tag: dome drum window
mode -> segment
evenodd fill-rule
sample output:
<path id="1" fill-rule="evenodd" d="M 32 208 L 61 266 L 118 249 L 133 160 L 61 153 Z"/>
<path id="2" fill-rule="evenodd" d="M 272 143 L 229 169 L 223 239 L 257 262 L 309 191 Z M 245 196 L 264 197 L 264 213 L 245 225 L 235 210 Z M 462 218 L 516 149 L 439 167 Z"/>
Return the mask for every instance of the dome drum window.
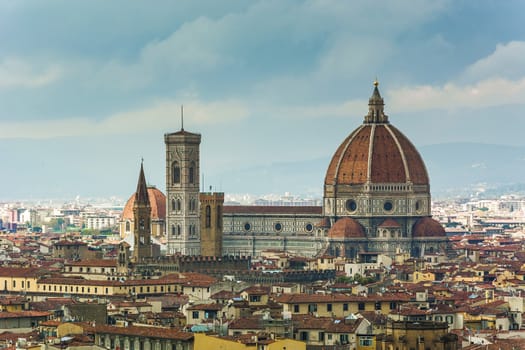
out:
<path id="1" fill-rule="evenodd" d="M 308 232 L 312 232 L 313 230 L 313 225 L 310 223 L 309 223 L 305 225 L 305 230 Z"/>
<path id="2" fill-rule="evenodd" d="M 386 200 L 383 204 L 383 208 L 385 212 L 392 212 L 394 208 L 393 202 L 390 200 Z"/>
<path id="3" fill-rule="evenodd" d="M 282 230 L 282 224 L 278 222 L 274 224 L 274 230 L 277 232 L 281 232 Z"/>
<path id="4" fill-rule="evenodd" d="M 345 203 L 346 210 L 350 212 L 353 212 L 357 210 L 357 202 L 353 199 L 348 199 Z"/>
<path id="5" fill-rule="evenodd" d="M 415 203 L 415 210 L 417 213 L 421 213 L 423 209 L 423 205 L 421 200 L 417 200 Z"/>
<path id="6" fill-rule="evenodd" d="M 244 224 L 244 230 L 247 232 L 251 230 L 251 224 L 247 222 Z"/>

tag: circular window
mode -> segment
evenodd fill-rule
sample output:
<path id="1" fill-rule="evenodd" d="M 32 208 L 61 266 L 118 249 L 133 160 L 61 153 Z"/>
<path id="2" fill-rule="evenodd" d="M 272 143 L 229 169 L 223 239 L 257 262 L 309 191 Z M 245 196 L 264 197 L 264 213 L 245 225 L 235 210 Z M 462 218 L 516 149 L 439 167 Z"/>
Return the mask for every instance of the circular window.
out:
<path id="1" fill-rule="evenodd" d="M 356 210 L 357 208 L 357 204 L 355 200 L 351 199 L 350 199 L 346 201 L 346 207 L 347 211 L 351 211 L 352 212 Z"/>
<path id="2" fill-rule="evenodd" d="M 313 225 L 311 223 L 307 223 L 309 224 L 306 224 L 305 228 L 307 232 L 312 232 L 313 230 Z"/>
<path id="3" fill-rule="evenodd" d="M 385 201 L 383 206 L 384 210 L 390 212 L 388 211 L 392 211 L 393 207 L 393 203 L 390 201 Z"/>
<path id="4" fill-rule="evenodd" d="M 250 223 L 245 223 L 244 225 L 244 229 L 245 231 L 249 231 L 251 230 L 251 226 Z"/>
<path id="5" fill-rule="evenodd" d="M 281 231 L 282 229 L 282 224 L 280 223 L 275 223 L 274 226 L 274 230 L 277 231 Z"/>

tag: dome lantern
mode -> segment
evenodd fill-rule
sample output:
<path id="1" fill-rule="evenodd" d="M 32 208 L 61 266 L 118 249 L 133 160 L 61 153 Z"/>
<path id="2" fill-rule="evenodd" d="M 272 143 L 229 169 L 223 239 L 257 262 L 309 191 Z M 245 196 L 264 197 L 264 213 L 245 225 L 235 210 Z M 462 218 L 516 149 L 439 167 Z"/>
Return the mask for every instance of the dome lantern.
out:
<path id="1" fill-rule="evenodd" d="M 389 123 L 388 117 L 384 112 L 384 101 L 380 94 L 378 87 L 379 83 L 376 78 L 374 82 L 374 88 L 372 96 L 369 99 L 369 104 L 368 102 L 369 109 L 368 113 L 364 118 L 364 123 Z"/>

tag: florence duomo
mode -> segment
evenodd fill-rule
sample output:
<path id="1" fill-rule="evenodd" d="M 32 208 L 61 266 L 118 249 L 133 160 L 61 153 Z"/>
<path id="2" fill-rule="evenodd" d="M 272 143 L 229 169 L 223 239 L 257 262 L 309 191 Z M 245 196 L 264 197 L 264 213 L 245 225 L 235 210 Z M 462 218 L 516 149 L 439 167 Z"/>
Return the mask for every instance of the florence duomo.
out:
<path id="1" fill-rule="evenodd" d="M 524 0 L 379 0 L 375 1 L 289 0 L 69 1 L 0 1 L 0 350 L 490 350 L 525 349 L 525 64 Z"/>
<path id="2" fill-rule="evenodd" d="M 265 250 L 278 250 L 296 255 L 311 257 L 325 255 L 355 259 L 361 253 L 376 253 L 393 257 L 401 252 L 417 258 L 426 253 L 444 252 L 448 246 L 445 231 L 439 222 L 431 218 L 431 201 L 429 175 L 421 155 L 407 137 L 391 123 L 384 109 L 385 104 L 379 90 L 379 82 L 375 81 L 363 123 L 350 133 L 335 151 L 325 173 L 323 207 L 243 206 L 224 206 L 224 194 L 199 192 L 201 135 L 183 130 L 165 134 L 166 168 L 166 196 L 154 187 L 145 192 L 152 194 L 151 217 L 151 231 L 166 242 L 166 255 L 213 256 L 258 256 Z M 136 210 L 130 210 L 137 203 L 136 194 L 127 203 L 120 226 L 122 237 L 131 234 Z M 145 185 L 137 188 L 144 192 Z"/>

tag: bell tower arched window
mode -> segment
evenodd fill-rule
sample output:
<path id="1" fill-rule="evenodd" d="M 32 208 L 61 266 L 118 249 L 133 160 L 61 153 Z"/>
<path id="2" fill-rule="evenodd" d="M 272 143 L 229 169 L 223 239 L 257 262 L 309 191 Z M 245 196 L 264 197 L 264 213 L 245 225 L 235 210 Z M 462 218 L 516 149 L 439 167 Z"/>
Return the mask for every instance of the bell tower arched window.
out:
<path id="1" fill-rule="evenodd" d="M 176 211 L 177 209 L 176 205 L 176 201 L 173 199 L 172 198 L 171 203 L 172 211 Z"/>
<path id="2" fill-rule="evenodd" d="M 181 176 L 180 167 L 179 163 L 176 160 L 172 165 L 172 183 L 175 184 L 179 184 L 181 180 Z"/>
<path id="3" fill-rule="evenodd" d="M 130 232 L 130 221 L 126 221 L 125 226 L 125 228 L 126 232 Z"/>
<path id="4" fill-rule="evenodd" d="M 190 184 L 194 184 L 195 180 L 194 175 L 195 177 L 195 162 L 192 162 L 189 168 L 189 182 Z"/>

